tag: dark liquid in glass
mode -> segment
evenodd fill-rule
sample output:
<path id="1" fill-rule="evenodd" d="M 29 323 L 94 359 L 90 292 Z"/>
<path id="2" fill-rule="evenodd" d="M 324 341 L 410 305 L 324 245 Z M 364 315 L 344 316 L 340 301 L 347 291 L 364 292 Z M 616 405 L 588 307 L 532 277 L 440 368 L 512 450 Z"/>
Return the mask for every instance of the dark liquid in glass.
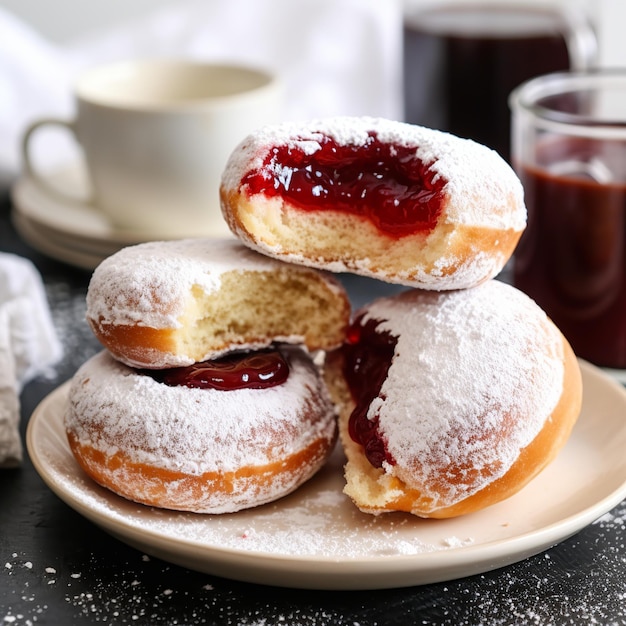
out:
<path id="1" fill-rule="evenodd" d="M 473 139 L 495 149 L 506 159 L 510 161 L 510 112 L 507 101 L 510 92 L 525 80 L 544 73 L 569 69 L 570 64 L 566 40 L 567 28 L 561 16 L 547 10 L 515 7 L 485 8 L 478 5 L 429 9 L 407 15 L 404 26 L 404 93 L 405 121 L 447 131 L 459 136 Z"/>
<path id="2" fill-rule="evenodd" d="M 562 138 L 541 144 L 539 166 L 517 168 L 524 186 L 529 215 L 528 226 L 516 250 L 514 266 L 514 285 L 533 298 L 548 314 L 567 337 L 578 356 L 602 366 L 626 369 L 626 184 L 619 182 L 598 182 L 592 176 L 603 178 L 609 170 L 614 180 L 626 181 L 626 145 L 604 144 L 600 141 Z M 589 175 L 581 174 L 558 175 L 550 173 L 550 164 L 576 161 L 593 164 Z"/>

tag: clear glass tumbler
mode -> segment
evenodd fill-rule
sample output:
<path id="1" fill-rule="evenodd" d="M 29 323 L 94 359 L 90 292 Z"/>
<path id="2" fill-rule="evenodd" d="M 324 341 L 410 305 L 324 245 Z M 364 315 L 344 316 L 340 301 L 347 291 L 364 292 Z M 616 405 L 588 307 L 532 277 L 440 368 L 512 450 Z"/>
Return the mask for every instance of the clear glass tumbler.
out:
<path id="1" fill-rule="evenodd" d="M 626 69 L 573 73 L 557 73 L 542 76 L 527 82 L 514 91 L 510 98 L 512 117 L 512 156 L 513 164 L 523 183 L 528 211 L 528 225 L 514 256 L 514 284 L 536 300 L 561 329 L 579 356 L 600 366 L 626 370 Z"/>

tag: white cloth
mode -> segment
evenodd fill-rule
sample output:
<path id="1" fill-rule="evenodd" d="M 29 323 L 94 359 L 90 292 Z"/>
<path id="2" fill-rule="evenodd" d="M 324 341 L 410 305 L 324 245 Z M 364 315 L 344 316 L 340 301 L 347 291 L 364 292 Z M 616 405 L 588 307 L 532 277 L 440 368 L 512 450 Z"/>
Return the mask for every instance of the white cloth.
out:
<path id="1" fill-rule="evenodd" d="M 21 463 L 23 452 L 19 431 L 19 393 L 25 384 L 61 358 L 62 349 L 53 325 L 48 304 L 40 275 L 30 261 L 12 254 L 0 253 L 0 467 L 13 467 Z"/>
<path id="2" fill-rule="evenodd" d="M 63 46 L 54 45 L 15 17 L 0 8 L 0 182 L 16 175 L 21 167 L 19 144 L 25 126 L 37 117 L 58 116 L 70 119 L 74 107 L 70 84 L 79 72 L 90 65 L 131 58 L 153 56 L 243 62 L 271 69 L 280 74 L 285 82 L 287 99 L 284 117 L 291 120 L 338 115 L 369 115 L 396 118 L 401 114 L 401 0 L 227 0 L 185 0 L 172 3 L 145 16 Z M 39 164 L 45 167 L 47 158 L 68 161 L 77 148 L 64 137 L 39 137 Z"/>

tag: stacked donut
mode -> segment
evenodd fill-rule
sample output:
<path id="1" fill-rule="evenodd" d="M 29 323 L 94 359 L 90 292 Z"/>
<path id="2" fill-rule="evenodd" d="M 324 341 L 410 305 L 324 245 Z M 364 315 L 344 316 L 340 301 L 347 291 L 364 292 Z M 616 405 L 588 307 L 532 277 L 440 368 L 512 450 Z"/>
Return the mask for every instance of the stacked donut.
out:
<path id="1" fill-rule="evenodd" d="M 349 302 L 341 284 L 323 272 L 267 259 L 234 240 L 189 240 L 148 243 L 126 248 L 100 263 L 92 276 L 87 295 L 87 320 L 105 349 L 83 365 L 72 378 L 65 424 L 71 449 L 85 472 L 100 484 L 129 499 L 157 507 L 205 513 L 227 513 L 269 502 L 292 492 L 321 468 L 334 447 L 337 432 L 336 413 L 314 357 L 342 344 L 349 319 Z"/>
<path id="2" fill-rule="evenodd" d="M 340 440 L 346 455 L 345 491 L 364 512 L 405 511 L 424 517 L 448 517 L 478 510 L 516 493 L 554 458 L 570 434 L 581 407 L 581 376 L 568 342 L 537 305 L 514 288 L 494 279 L 509 259 L 526 224 L 521 184 L 509 166 L 494 152 L 478 144 L 429 129 L 373 118 L 333 118 L 304 125 L 288 124 L 264 128 L 246 138 L 233 152 L 222 177 L 222 211 L 236 239 L 221 242 L 200 240 L 147 244 L 128 248 L 104 261 L 95 271 L 88 291 L 88 320 L 106 350 L 83 366 L 73 379 L 66 425 L 71 448 L 88 475 L 125 497 L 156 506 L 212 513 L 234 511 L 277 499 L 301 485 L 323 465 L 334 444 L 338 411 Z M 351 272 L 407 287 L 401 294 L 371 302 L 351 317 L 346 293 L 327 272 Z"/>

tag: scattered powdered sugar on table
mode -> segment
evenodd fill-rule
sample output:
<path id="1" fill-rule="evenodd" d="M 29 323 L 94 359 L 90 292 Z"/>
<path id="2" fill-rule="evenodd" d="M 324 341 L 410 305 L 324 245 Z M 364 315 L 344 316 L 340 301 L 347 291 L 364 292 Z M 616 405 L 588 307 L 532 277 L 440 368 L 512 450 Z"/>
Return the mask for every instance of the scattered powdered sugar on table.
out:
<path id="1" fill-rule="evenodd" d="M 594 522 L 595 525 L 602 529 L 626 528 L 626 506 L 623 507 L 619 507 L 603 515 Z"/>
<path id="2" fill-rule="evenodd" d="M 63 348 L 63 359 L 46 374 L 44 378 L 64 380 L 72 375 L 78 366 L 90 358 L 93 354 L 102 348 L 93 335 L 86 321 L 86 307 L 84 291 L 73 296 L 71 287 L 68 283 L 61 281 L 49 281 L 46 286 L 46 293 L 49 303 L 54 327 Z"/>
<path id="3" fill-rule="evenodd" d="M 134 559 L 110 564 L 94 559 L 86 559 L 84 571 L 74 572 L 59 569 L 59 577 L 51 581 L 44 565 L 36 564 L 28 581 L 10 594 L 0 593 L 0 625 L 35 626 L 39 623 L 57 625 L 91 623 L 150 625 L 173 625 L 269 626 L 273 624 L 288 626 L 361 626 L 361 622 L 343 616 L 340 610 L 318 606 L 299 606 L 299 602 L 290 602 L 288 591 L 275 603 L 272 589 L 242 587 L 209 576 L 177 568 L 138 553 Z M 12 553 L 3 573 L 0 569 L 0 590 L 6 589 L 6 581 L 2 580 L 4 575 L 12 576 L 24 566 L 24 554 Z M 67 608 L 73 615 L 73 620 L 60 622 L 58 604 L 60 600 L 65 605 L 63 613 L 67 616 Z M 47 583 L 46 596 L 54 598 L 50 604 L 38 601 L 42 583 Z M 367 620 L 368 626 L 376 626 L 377 621 Z M 103 570 L 108 570 L 105 577 L 100 575 Z M 12 609 L 18 602 L 21 609 Z"/>

